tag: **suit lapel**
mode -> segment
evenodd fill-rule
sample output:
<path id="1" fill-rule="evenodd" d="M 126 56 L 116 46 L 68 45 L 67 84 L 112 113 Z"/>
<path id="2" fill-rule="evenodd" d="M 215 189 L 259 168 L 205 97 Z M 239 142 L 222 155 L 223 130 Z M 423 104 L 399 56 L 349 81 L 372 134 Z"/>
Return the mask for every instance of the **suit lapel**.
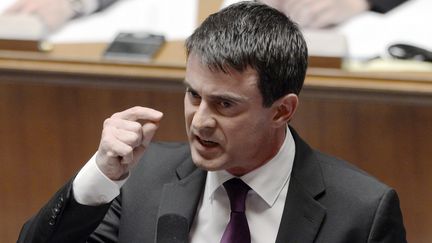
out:
<path id="1" fill-rule="evenodd" d="M 326 209 L 316 200 L 324 193 L 325 188 L 320 167 L 311 148 L 291 129 L 296 145 L 296 153 L 288 191 L 282 218 L 277 237 L 276 243 L 306 243 L 313 242 L 318 232 L 325 217 Z M 204 188 L 206 176 L 206 171 L 196 168 L 190 158 L 176 170 L 179 181 L 165 184 L 163 188 L 160 207 L 159 206 L 158 218 L 167 214 L 176 214 L 185 217 L 188 221 L 190 229 L 196 213 L 197 207 Z"/>
<path id="2" fill-rule="evenodd" d="M 165 184 L 162 191 L 161 202 L 158 214 L 158 219 L 162 216 L 168 214 L 174 214 L 182 216 L 188 220 L 189 228 L 191 227 L 202 192 L 205 184 L 206 172 L 195 167 L 191 159 L 187 160 L 176 170 L 179 180 L 174 182 Z"/>
<path id="3" fill-rule="evenodd" d="M 291 129 L 296 145 L 296 153 L 288 191 L 283 214 L 277 238 L 276 243 L 292 243 L 297 242 L 306 243 L 313 242 L 325 217 L 326 212 L 324 207 L 316 199 L 324 193 L 325 187 L 322 176 L 321 169 L 315 157 L 311 148 Z"/>

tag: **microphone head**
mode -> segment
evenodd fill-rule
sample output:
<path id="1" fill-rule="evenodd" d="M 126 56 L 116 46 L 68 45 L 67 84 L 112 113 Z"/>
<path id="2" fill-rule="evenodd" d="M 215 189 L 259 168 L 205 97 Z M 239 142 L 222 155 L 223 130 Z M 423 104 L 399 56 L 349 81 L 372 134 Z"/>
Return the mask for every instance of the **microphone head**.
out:
<path id="1" fill-rule="evenodd" d="M 189 233 L 189 227 L 188 220 L 183 216 L 176 214 L 165 214 L 159 218 L 157 226 L 157 234 L 156 243 L 188 243 Z"/>

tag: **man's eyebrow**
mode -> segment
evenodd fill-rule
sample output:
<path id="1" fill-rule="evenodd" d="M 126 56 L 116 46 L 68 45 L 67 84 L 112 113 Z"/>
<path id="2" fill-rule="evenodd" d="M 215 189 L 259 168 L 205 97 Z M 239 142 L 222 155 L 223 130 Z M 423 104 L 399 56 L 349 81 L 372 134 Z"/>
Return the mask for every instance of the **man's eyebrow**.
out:
<path id="1" fill-rule="evenodd" d="M 228 92 L 229 93 L 219 94 L 214 94 L 207 96 L 212 100 L 222 100 L 235 102 L 239 103 L 244 101 L 248 98 L 237 94 L 230 93 Z M 183 80 L 183 83 L 187 90 L 197 93 L 199 93 L 193 88 L 192 88 L 190 84 L 185 80 Z"/>
<path id="2" fill-rule="evenodd" d="M 193 89 L 189 83 L 187 82 L 189 81 L 183 80 L 183 85 L 187 88 L 189 89 Z"/>
<path id="3" fill-rule="evenodd" d="M 246 98 L 245 97 L 233 94 L 223 94 L 219 95 L 215 94 L 216 95 L 211 95 L 208 97 L 212 100 L 229 101 L 237 103 L 240 103 L 246 100 Z"/>
<path id="4" fill-rule="evenodd" d="M 189 91 L 196 92 L 186 80 L 185 81 L 184 79 L 183 84 L 186 89 L 186 91 Z"/>

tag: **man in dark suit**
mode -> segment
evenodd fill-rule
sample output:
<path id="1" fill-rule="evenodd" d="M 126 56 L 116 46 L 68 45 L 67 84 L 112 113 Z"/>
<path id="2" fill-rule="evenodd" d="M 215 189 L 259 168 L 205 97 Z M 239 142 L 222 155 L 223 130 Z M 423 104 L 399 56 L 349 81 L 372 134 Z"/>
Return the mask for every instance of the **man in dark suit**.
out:
<path id="1" fill-rule="evenodd" d="M 31 219 L 23 226 L 18 242 L 224 242 L 302 242 L 389 242 L 393 243 L 406 242 L 402 217 L 396 192 L 364 172 L 345 162 L 318 152 L 308 146 L 287 123 L 292 119 L 298 105 L 298 95 L 302 87 L 307 67 L 307 50 L 305 42 L 297 26 L 281 12 L 262 4 L 251 2 L 246 2 L 233 5 L 210 16 L 186 41 L 187 63 L 185 80 L 186 92 L 184 100 L 186 128 L 190 144 L 150 143 L 163 114 L 150 108 L 136 107 L 115 114 L 105 121 L 98 151 L 73 179 L 57 192 L 51 200 Z"/>

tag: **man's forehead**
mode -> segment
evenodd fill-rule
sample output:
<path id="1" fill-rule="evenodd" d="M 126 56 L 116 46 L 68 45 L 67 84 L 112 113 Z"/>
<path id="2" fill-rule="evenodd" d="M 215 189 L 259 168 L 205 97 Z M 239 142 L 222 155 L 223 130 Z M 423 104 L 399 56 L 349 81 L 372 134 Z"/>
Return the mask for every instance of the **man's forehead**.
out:
<path id="1" fill-rule="evenodd" d="M 247 77 L 254 80 L 254 81 L 258 81 L 258 72 L 254 68 L 250 66 L 246 66 L 243 70 L 237 70 L 236 68 L 232 67 L 227 64 L 210 64 L 206 62 L 200 57 L 196 55 L 190 55 L 187 60 L 186 71 L 186 77 L 191 74 L 198 70 L 203 71 L 209 75 L 220 76 L 228 76 L 234 79 L 237 79 L 241 77 Z"/>
<path id="2" fill-rule="evenodd" d="M 243 67 L 233 67 L 235 66 L 228 64 L 235 62 L 229 59 L 217 61 L 215 60 L 217 59 L 207 58 L 197 54 L 194 51 L 187 56 L 187 63 L 186 68 L 188 68 L 188 66 L 200 66 L 204 68 L 206 68 L 214 72 L 222 72 L 227 74 L 236 73 L 250 72 L 257 73 L 257 72 L 251 65 L 247 65 L 247 64 Z"/>
<path id="3" fill-rule="evenodd" d="M 217 87 L 221 88 L 230 89 L 237 87 L 239 88 L 248 86 L 251 87 L 258 87 L 258 76 L 254 70 L 246 70 L 242 72 L 239 72 L 235 70 L 231 72 L 215 71 L 209 69 L 205 69 L 204 73 L 199 73 L 192 71 L 187 71 L 183 82 L 187 87 L 196 88 L 203 86 L 209 88 L 212 86 L 213 88 Z"/>

